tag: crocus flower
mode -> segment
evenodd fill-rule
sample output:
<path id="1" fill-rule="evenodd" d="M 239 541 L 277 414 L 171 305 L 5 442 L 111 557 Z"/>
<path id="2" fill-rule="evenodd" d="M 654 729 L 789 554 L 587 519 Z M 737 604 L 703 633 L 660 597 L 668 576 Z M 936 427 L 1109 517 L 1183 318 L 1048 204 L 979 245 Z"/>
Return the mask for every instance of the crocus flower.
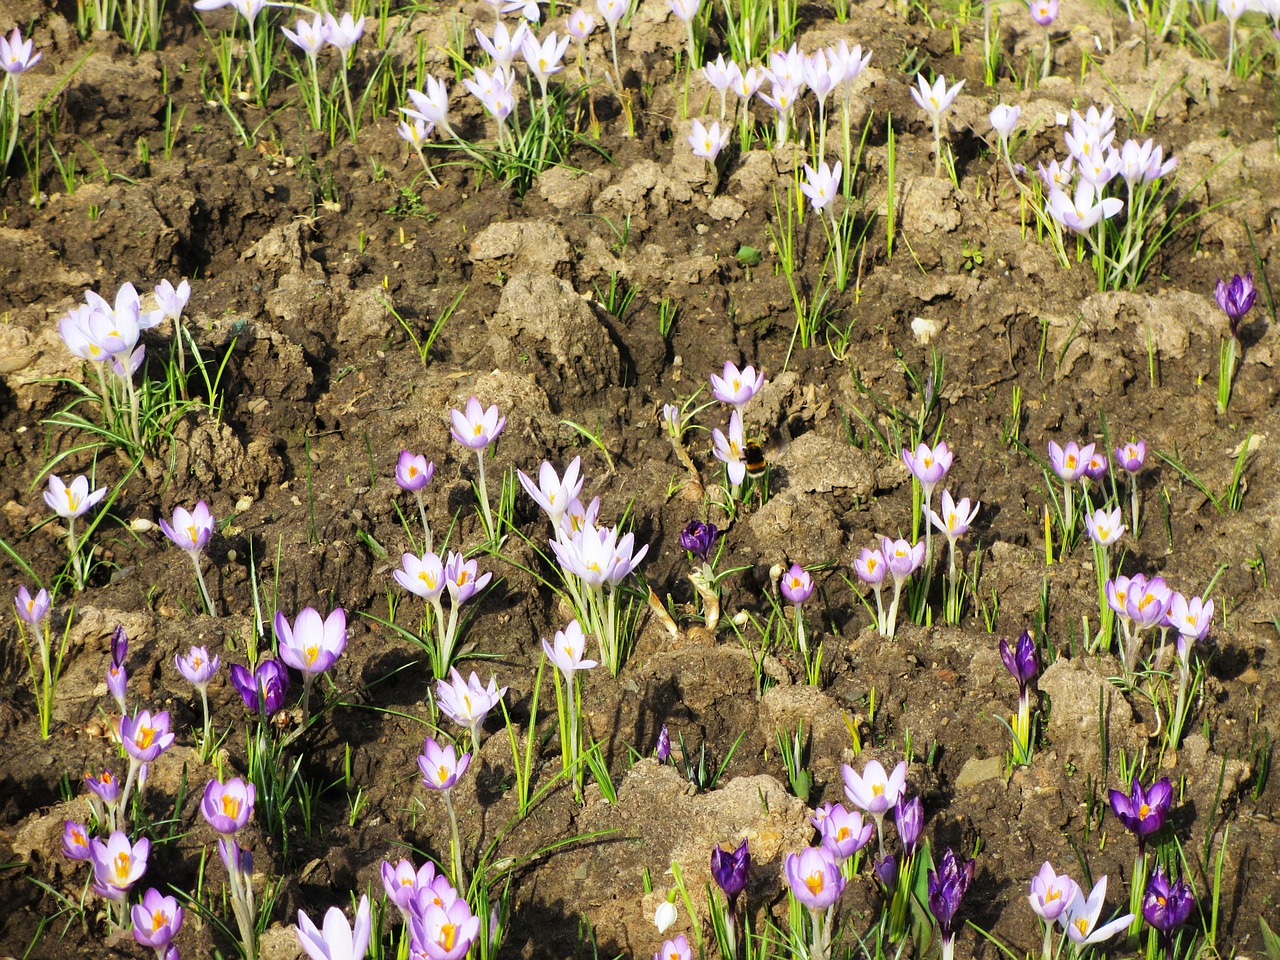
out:
<path id="1" fill-rule="evenodd" d="M 1172 601 L 1172 591 L 1162 577 L 1154 577 L 1149 580 L 1142 574 L 1135 574 L 1129 581 L 1124 601 L 1125 611 L 1135 630 L 1149 629 L 1158 626 L 1162 623 Z"/>
<path id="2" fill-rule="evenodd" d="M 606 23 L 611 29 L 617 26 L 627 11 L 628 5 L 622 0 L 596 0 L 598 9 Z"/>
<path id="3" fill-rule="evenodd" d="M 881 551 L 864 548 L 854 563 L 855 571 L 862 581 L 873 587 L 879 587 L 884 581 L 888 573 L 888 568 L 883 555 Z"/>
<path id="4" fill-rule="evenodd" d="M 206 503 L 202 499 L 191 512 L 180 506 L 174 509 L 172 525 L 161 517 L 159 525 L 163 533 L 179 548 L 193 555 L 203 550 L 214 530 L 215 522 Z"/>
<path id="5" fill-rule="evenodd" d="M 237 663 L 230 666 L 230 675 L 233 686 L 240 695 L 248 708 L 268 715 L 273 714 L 283 706 L 289 683 L 287 671 L 283 663 L 274 659 L 265 659 L 253 672 Z"/>
<path id="6" fill-rule="evenodd" d="M 584 41 L 595 29 L 595 19 L 587 11 L 579 7 L 572 11 L 567 20 L 566 29 L 575 40 Z"/>
<path id="7" fill-rule="evenodd" d="M 694 155 L 714 164 L 719 154 L 727 145 L 731 135 L 731 128 L 727 126 L 722 128 L 718 121 L 713 121 L 709 127 L 704 126 L 700 120 L 692 120 L 691 131 L 687 139 Z"/>
<path id="8" fill-rule="evenodd" d="M 50 474 L 48 488 L 43 494 L 45 502 L 56 514 L 64 519 L 70 520 L 80 517 L 101 500 L 107 491 L 105 486 L 90 493 L 88 478 L 82 475 L 74 478 L 70 485 L 66 485 L 59 476 Z"/>
<path id="9" fill-rule="evenodd" d="M 681 934 L 672 940 L 665 941 L 659 950 L 654 956 L 654 960 L 691 960 L 692 956 L 691 947 L 685 934 Z"/>
<path id="10" fill-rule="evenodd" d="M 1067 443 L 1066 448 L 1060 447 L 1055 441 L 1050 441 L 1048 447 L 1050 464 L 1056 475 L 1065 482 L 1073 483 L 1082 477 L 1095 448 L 1093 443 L 1081 447 L 1073 441 Z"/>
<path id="11" fill-rule="evenodd" d="M 481 590 L 485 588 L 492 579 L 492 572 L 487 572 L 482 575 L 477 575 L 477 560 L 467 560 L 459 553 L 450 551 L 443 568 L 445 584 L 455 607 L 465 603 Z"/>
<path id="12" fill-rule="evenodd" d="M 835 804 L 830 806 L 818 825 L 822 845 L 832 853 L 838 861 L 843 861 L 865 846 L 869 841 L 874 831 L 874 824 L 864 820 L 861 811 L 847 811 L 842 804 Z"/>
<path id="13" fill-rule="evenodd" d="M 1056 20 L 1059 10 L 1059 0 L 1029 0 L 1030 14 L 1033 20 L 1041 27 L 1048 27 Z"/>
<path id="14" fill-rule="evenodd" d="M 130 756 L 146 764 L 155 759 L 173 744 L 175 736 L 170 730 L 169 715 L 166 710 L 153 715 L 149 711 L 143 709 L 135 717 L 123 716 L 120 722 L 120 741 Z"/>
<path id="15" fill-rule="evenodd" d="M 1128 795 L 1119 790 L 1111 789 L 1108 794 L 1111 809 L 1122 825 L 1136 836 L 1141 850 L 1144 846 L 1147 837 L 1161 829 L 1169 814 L 1172 798 L 1172 786 L 1168 777 L 1159 778 L 1150 788 L 1144 789 L 1135 775 Z"/>
<path id="16" fill-rule="evenodd" d="M 1095 483 L 1100 481 L 1108 474 L 1108 461 L 1104 453 L 1095 452 L 1088 460 L 1085 466 L 1084 473 L 1084 477 L 1088 480 Z"/>
<path id="17" fill-rule="evenodd" d="M 506 693 L 507 687 L 498 688 L 496 680 L 492 676 L 486 689 L 482 684 L 474 671 L 466 682 L 456 668 L 450 668 L 450 682 L 439 680 L 436 686 L 436 700 L 441 711 L 458 725 L 469 728 L 471 732 L 473 747 L 479 747 L 479 732 L 488 713 Z"/>
<path id="18" fill-rule="evenodd" d="M 1074 193 L 1070 196 L 1063 190 L 1051 189 L 1047 210 L 1055 220 L 1078 234 L 1086 233 L 1103 220 L 1116 216 L 1124 208 L 1124 201 L 1116 197 L 1102 197 L 1098 187 L 1083 176 L 1077 183 Z"/>
<path id="19" fill-rule="evenodd" d="M 323 930 L 316 927 L 304 911 L 299 910 L 298 917 L 297 934 L 300 945 L 311 960 L 363 960 L 367 953 L 372 929 L 370 907 L 367 895 L 363 895 L 360 900 L 353 925 L 349 925 L 340 908 L 336 906 L 329 908 L 324 917 Z"/>
<path id="20" fill-rule="evenodd" d="M 782 577 L 779 585 L 782 595 L 791 603 L 797 606 L 802 605 L 812 594 L 814 587 L 811 575 L 797 564 L 793 563 L 790 568 Z"/>
<path id="21" fill-rule="evenodd" d="M 127 674 L 125 661 L 127 654 L 127 635 L 122 626 L 117 626 L 113 632 L 112 641 L 112 652 L 106 675 L 106 684 L 109 692 L 116 701 L 122 714 L 127 712 L 126 698 L 127 680 Z"/>
<path id="22" fill-rule="evenodd" d="M 839 193 L 842 173 L 842 165 L 840 161 L 836 161 L 833 168 L 823 161 L 816 170 L 808 164 L 804 164 L 805 180 L 799 186 L 802 193 L 809 199 L 814 210 L 823 211 Z"/>
<path id="23" fill-rule="evenodd" d="M 418 492 L 425 488 L 433 477 L 435 470 L 435 463 L 428 463 L 424 455 L 416 455 L 407 450 L 402 450 L 398 460 L 395 472 L 395 479 L 400 488 L 408 492 Z"/>
<path id="24" fill-rule="evenodd" d="M 1220 308 L 1228 318 L 1231 338 L 1237 339 L 1240 322 L 1254 304 L 1257 294 L 1251 271 L 1242 276 L 1236 273 L 1228 283 L 1218 279 L 1215 289 L 1215 298 Z"/>
<path id="25" fill-rule="evenodd" d="M 913 453 L 905 447 L 901 453 L 904 464 L 921 485 L 926 501 L 930 500 L 932 492 L 949 471 L 954 461 L 954 456 L 945 441 L 932 448 L 922 442 Z"/>
<path id="26" fill-rule="evenodd" d="M 570 621 L 564 630 L 556 632 L 553 644 L 543 637 L 542 645 L 547 657 L 565 678 L 566 682 L 571 688 L 576 671 L 592 669 L 598 665 L 597 661 L 584 658 L 586 637 L 578 620 L 574 619 Z"/>
<path id="27" fill-rule="evenodd" d="M 231 5 L 246 21 L 252 22 L 267 5 L 267 0 L 197 0 L 193 5 L 195 9 L 202 11 L 210 11 Z"/>
<path id="28" fill-rule="evenodd" d="M 925 80 L 922 70 L 917 76 L 917 87 L 911 89 L 911 95 L 916 102 L 929 116 L 933 127 L 935 144 L 935 176 L 940 173 L 942 164 L 941 145 L 942 116 L 954 101 L 966 82 L 962 79 L 948 89 L 946 85 L 946 79 L 942 74 L 937 75 L 933 84 L 929 85 Z"/>
<path id="29" fill-rule="evenodd" d="M 728 898 L 731 911 L 735 911 L 738 898 L 747 885 L 750 868 L 750 854 L 747 840 L 743 839 L 737 847 L 730 853 L 718 845 L 713 847 L 710 866 L 712 878 Z"/>
<path id="30" fill-rule="evenodd" d="M 885 892 L 887 896 L 892 896 L 897 885 L 898 871 L 898 864 L 897 859 L 892 853 L 876 858 L 873 862 L 873 871 Z"/>
<path id="31" fill-rule="evenodd" d="M 307 607 L 300 611 L 292 627 L 282 612 L 277 612 L 274 621 L 274 630 L 279 643 L 279 656 L 285 665 L 298 670 L 309 678 L 329 670 L 343 650 L 346 642 L 346 615 L 343 608 L 337 607 L 324 620 L 314 608 Z"/>
<path id="32" fill-rule="evenodd" d="M 120 900 L 145 872 L 151 843 L 145 836 L 132 845 L 124 832 L 118 830 L 111 833 L 107 841 L 95 838 L 90 840 L 91 859 L 95 877 L 95 890 L 107 899 Z"/>
<path id="33" fill-rule="evenodd" d="M 256 796 L 256 789 L 254 785 L 239 778 L 233 778 L 224 783 L 216 779 L 210 780 L 205 789 L 201 804 L 201 812 L 206 821 L 218 833 L 224 836 L 231 836 L 244 827 L 252 813 Z"/>
<path id="34" fill-rule="evenodd" d="M 710 554 L 720 534 L 715 525 L 697 520 L 693 520 L 682 530 L 679 536 L 681 547 L 692 556 L 705 563 L 709 562 Z"/>
<path id="35" fill-rule="evenodd" d="M 1189 600 L 1180 593 L 1174 591 L 1166 617 L 1168 624 L 1182 636 L 1201 643 L 1207 636 L 1212 623 L 1215 602 L 1197 597 L 1193 597 Z"/>
<path id="36" fill-rule="evenodd" d="M 1140 440 L 1122 445 L 1115 450 L 1117 464 L 1124 470 L 1131 475 L 1135 474 L 1142 469 L 1145 461 L 1146 451 L 1145 441 Z"/>
<path id="37" fill-rule="evenodd" d="M 826 910 L 838 900 L 845 887 L 846 882 L 832 853 L 823 847 L 810 847 L 798 854 L 788 853 L 784 866 L 785 877 L 792 892 L 800 903 L 812 911 Z"/>
<path id="38" fill-rule="evenodd" d="M 928 516 L 932 524 L 951 542 L 967 533 L 981 505 L 980 503 L 971 506 L 969 498 L 961 498 L 958 503 L 953 500 L 949 492 L 944 490 L 941 503 L 941 513 L 929 510 Z"/>
<path id="39" fill-rule="evenodd" d="M 1134 914 L 1125 914 L 1100 927 L 1097 926 L 1105 900 L 1107 885 L 1107 877 L 1103 875 L 1086 898 L 1083 890 L 1078 887 L 1072 901 L 1061 915 L 1059 921 L 1072 941 L 1081 946 L 1095 944 L 1108 939 L 1128 927 L 1134 918 Z"/>
<path id="40" fill-rule="evenodd" d="M 722 377 L 711 373 L 710 380 L 713 396 L 718 400 L 733 407 L 739 414 L 743 413 L 747 404 L 759 391 L 765 383 L 764 371 L 757 371 L 751 364 L 740 369 L 731 362 L 725 362 Z"/>
<path id="41" fill-rule="evenodd" d="M 667 762 L 671 754 L 671 742 L 667 725 L 663 724 L 660 729 L 657 739 L 655 750 L 655 756 L 660 764 Z"/>
<path id="42" fill-rule="evenodd" d="M 480 932 L 480 919 L 473 916 L 465 899 L 459 898 L 443 907 L 434 903 L 427 904 L 423 910 L 414 912 L 411 917 L 412 938 L 416 948 L 426 954 L 428 960 L 459 960 L 467 954 Z"/>
<path id="43" fill-rule="evenodd" d="M 452 136 L 452 130 L 448 122 L 449 92 L 444 82 L 431 75 L 426 75 L 424 84 L 426 91 L 408 89 L 406 93 L 417 115 L 427 123 L 438 126 Z"/>
<path id="44" fill-rule="evenodd" d="M 174 897 L 161 894 L 156 888 L 149 888 L 140 903 L 134 906 L 131 913 L 134 938 L 140 945 L 153 948 L 160 954 L 170 945 L 182 924 L 184 913 Z"/>
<path id="45" fill-rule="evenodd" d="M 924 813 L 923 804 L 921 798 L 917 796 L 906 802 L 900 797 L 895 807 L 895 823 L 904 848 L 909 855 L 914 853 L 922 832 L 924 823 Z"/>
<path id="46" fill-rule="evenodd" d="M 1195 899 L 1189 884 L 1183 878 L 1176 878 L 1171 882 L 1166 875 L 1162 866 L 1157 866 L 1147 886 L 1141 905 L 1142 916 L 1150 926 L 1157 930 L 1160 941 L 1166 952 L 1166 956 L 1171 958 L 1176 931 L 1187 922 L 1195 905 Z"/>
<path id="47" fill-rule="evenodd" d="M 1016 105 L 999 104 L 990 111 L 989 120 L 1001 143 L 1006 144 L 1014 129 L 1020 117 L 1021 107 Z"/>
<path id="48" fill-rule="evenodd" d="M 358 20 L 354 20 L 350 12 L 345 12 L 340 20 L 331 13 L 325 13 L 325 19 L 326 39 L 329 44 L 337 48 L 345 54 L 356 44 L 363 35 L 365 23 L 365 17 L 361 16 Z"/>
<path id="49" fill-rule="evenodd" d="M 1120 507 L 1116 507 L 1111 510 L 1101 509 L 1085 515 L 1085 524 L 1091 539 L 1101 547 L 1107 547 L 1115 543 L 1128 528 L 1122 523 L 1122 512 Z"/>
<path id="50" fill-rule="evenodd" d="M 180 674 L 189 682 L 199 690 L 204 690 L 211 679 L 217 672 L 221 662 L 217 655 L 210 657 L 206 648 L 202 646 L 192 646 L 186 656 L 175 655 L 175 664 Z"/>
<path id="51" fill-rule="evenodd" d="M 91 772 L 85 774 L 86 787 L 105 803 L 112 804 L 118 800 L 121 788 L 119 780 L 108 770 L 104 769 L 99 777 Z"/>
<path id="52" fill-rule="evenodd" d="M 425 600 L 432 601 L 439 598 L 445 587 L 444 570 L 439 558 L 435 553 L 427 552 L 421 558 L 409 553 L 402 554 L 402 569 L 398 569 L 393 572 L 394 579 L 407 590 Z"/>
<path id="53" fill-rule="evenodd" d="M 557 475 L 555 468 L 546 460 L 540 466 L 537 484 L 520 470 L 517 475 L 523 488 L 535 502 L 547 515 L 554 529 L 558 531 L 565 512 L 574 499 L 578 497 L 584 482 L 580 475 L 581 458 L 576 456 L 566 469 L 563 478 Z"/>
<path id="54" fill-rule="evenodd" d="M 300 49 L 309 57 L 315 57 L 328 40 L 328 34 L 323 15 L 317 12 L 312 21 L 308 22 L 304 19 L 298 19 L 296 23 L 296 31 L 292 31 L 282 25 L 281 31 L 287 39 Z"/>
<path id="55" fill-rule="evenodd" d="M 471 756 L 468 752 L 459 757 L 453 744 L 442 746 L 431 737 L 425 737 L 423 751 L 417 758 L 423 784 L 431 790 L 450 790 L 465 773 L 469 765 Z"/>
<path id="56" fill-rule="evenodd" d="M 1078 884 L 1067 874 L 1057 874 L 1049 863 L 1045 862 L 1031 882 L 1029 900 L 1032 910 L 1047 923 L 1051 924 L 1058 919 L 1074 899 L 1079 890 Z"/>
<path id="57" fill-rule="evenodd" d="M 33 41 L 29 39 L 24 40 L 20 30 L 15 26 L 7 39 L 0 35 L 0 68 L 8 74 L 16 76 L 28 70 L 42 59 L 43 53 L 34 52 Z"/>
<path id="58" fill-rule="evenodd" d="M 415 868 L 410 860 L 402 859 L 394 866 L 388 861 L 383 861 L 381 868 L 381 875 L 387 897 L 399 908 L 407 926 L 409 917 L 418 890 L 428 887 L 436 879 L 436 870 L 433 861 L 427 860 L 421 868 Z"/>
<path id="59" fill-rule="evenodd" d="M 91 859 L 92 853 L 87 829 L 84 824 L 73 821 L 65 821 L 61 844 L 62 854 L 68 859 L 74 861 L 86 861 Z"/>
<path id="60" fill-rule="evenodd" d="M 474 396 L 467 401 L 465 413 L 451 408 L 450 413 L 452 422 L 451 435 L 456 441 L 472 449 L 482 450 L 490 445 L 501 433 L 505 426 L 506 416 L 500 417 L 497 406 L 492 404 L 487 410 L 482 408 L 480 401 Z"/>
<path id="61" fill-rule="evenodd" d="M 974 861 L 960 859 L 950 847 L 944 851 L 937 871 L 929 869 L 927 877 L 929 910 L 939 927 L 942 939 L 942 955 L 945 960 L 950 960 L 953 955 L 957 911 L 973 879 L 975 866 Z"/>
<path id="62" fill-rule="evenodd" d="M 877 760 L 869 760 L 861 775 L 856 774 L 848 764 L 842 765 L 842 775 L 846 796 L 859 809 L 880 820 L 887 811 L 898 803 L 904 792 L 907 766 L 905 761 L 900 761 L 889 775 Z"/>
<path id="63" fill-rule="evenodd" d="M 1000 654 L 1006 668 L 1019 685 L 1020 693 L 1024 693 L 1030 683 L 1038 674 L 1040 667 L 1038 655 L 1034 641 L 1028 631 L 1023 630 L 1014 648 L 1010 647 L 1008 641 L 1001 639 L 999 643 Z"/>
<path id="64" fill-rule="evenodd" d="M 737 487 L 741 485 L 746 475 L 746 469 L 744 457 L 745 444 L 742 419 L 738 409 L 731 411 L 729 427 L 727 436 L 717 428 L 713 429 L 713 454 L 725 464 L 727 478 L 732 486 Z"/>
<path id="65" fill-rule="evenodd" d="M 41 588 L 33 598 L 24 584 L 18 588 L 15 602 L 18 618 L 30 626 L 37 627 L 48 613 L 51 602 L 47 590 Z"/>
<path id="66" fill-rule="evenodd" d="M 925 561 L 927 549 L 926 544 L 919 542 L 913 545 L 903 539 L 891 541 L 887 538 L 881 538 L 881 550 L 888 572 L 894 579 L 894 595 L 887 614 L 883 635 L 893 637 L 896 626 L 896 618 L 902 587 L 912 575 Z"/>

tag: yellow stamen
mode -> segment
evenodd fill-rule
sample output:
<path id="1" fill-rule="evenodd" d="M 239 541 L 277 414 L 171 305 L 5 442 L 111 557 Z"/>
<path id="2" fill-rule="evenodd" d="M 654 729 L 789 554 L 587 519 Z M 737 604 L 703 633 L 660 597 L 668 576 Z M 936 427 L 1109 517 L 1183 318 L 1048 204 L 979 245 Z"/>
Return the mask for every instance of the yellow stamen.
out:
<path id="1" fill-rule="evenodd" d="M 314 644 L 305 648 L 305 658 L 308 666 L 313 665 L 318 657 L 319 649 L 317 645 Z"/>
<path id="2" fill-rule="evenodd" d="M 134 740 L 136 746 L 140 749 L 144 750 L 151 746 L 154 739 L 155 730 L 149 726 L 142 726 L 135 731 Z"/>
<path id="3" fill-rule="evenodd" d="M 240 811 L 241 805 L 239 800 L 233 796 L 224 794 L 221 800 L 223 814 L 228 817 L 234 819 L 238 819 Z"/>
<path id="4" fill-rule="evenodd" d="M 825 879 L 823 872 L 815 872 L 803 880 L 810 893 L 815 897 L 821 893 L 824 887 Z"/>
<path id="5" fill-rule="evenodd" d="M 441 928 L 439 937 L 436 942 L 446 953 L 453 950 L 456 934 L 456 925 L 449 923 L 445 923 Z"/>

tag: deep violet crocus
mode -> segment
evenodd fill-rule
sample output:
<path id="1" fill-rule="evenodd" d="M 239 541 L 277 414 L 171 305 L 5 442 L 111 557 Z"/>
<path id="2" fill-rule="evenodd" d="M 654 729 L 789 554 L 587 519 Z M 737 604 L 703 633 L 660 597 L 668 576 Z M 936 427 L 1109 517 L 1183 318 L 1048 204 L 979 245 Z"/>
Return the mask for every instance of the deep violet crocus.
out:
<path id="1" fill-rule="evenodd" d="M 1013 648 L 1004 638 L 999 641 L 999 650 L 1005 666 L 1018 684 L 1019 690 L 1018 711 L 1012 718 L 1011 728 L 1013 736 L 1013 758 L 1015 763 L 1022 764 L 1030 763 L 1033 735 L 1030 702 L 1030 685 L 1040 671 L 1040 663 L 1035 643 L 1028 631 L 1024 630 Z"/>
<path id="2" fill-rule="evenodd" d="M 1144 849 L 1147 838 L 1161 829 L 1169 814 L 1172 798 L 1172 786 L 1169 777 L 1160 778 L 1149 788 L 1144 788 L 1135 775 L 1128 794 L 1116 789 L 1110 789 L 1108 795 L 1111 809 L 1121 824 L 1138 838 L 1139 856 Z"/>
<path id="3" fill-rule="evenodd" d="M 731 853 L 718 845 L 712 849 L 710 869 L 713 879 L 728 898 L 730 909 L 735 915 L 737 902 L 747 883 L 750 867 L 750 854 L 747 840 L 743 839 Z"/>
<path id="4" fill-rule="evenodd" d="M 924 824 L 924 810 L 922 800 L 917 796 L 905 802 L 900 798 L 895 808 L 895 823 L 904 849 L 908 855 L 914 854 L 922 833 Z"/>
<path id="5" fill-rule="evenodd" d="M 687 553 L 705 563 L 709 563 L 710 554 L 720 536 L 720 532 L 713 523 L 708 523 L 698 520 L 692 520 L 681 532 L 679 536 L 681 546 Z"/>
<path id="6" fill-rule="evenodd" d="M 1147 886 L 1142 900 L 1141 911 L 1146 922 L 1157 931 L 1160 943 L 1168 960 L 1173 959 L 1176 933 L 1188 920 L 1195 906 L 1195 898 L 1188 883 L 1180 877 L 1170 881 L 1161 866 L 1157 866 Z"/>
<path id="7" fill-rule="evenodd" d="M 1218 408 L 1220 413 L 1225 413 L 1230 397 L 1240 351 L 1239 328 L 1242 320 L 1254 304 L 1257 295 L 1250 271 L 1242 277 L 1236 273 L 1229 283 L 1219 279 L 1215 289 L 1215 299 L 1227 317 L 1229 326 L 1229 335 L 1221 349 L 1218 390 Z"/>
<path id="8" fill-rule="evenodd" d="M 655 749 L 655 757 L 659 764 L 667 763 L 671 755 L 671 741 L 667 725 L 663 724 L 660 729 L 657 739 Z"/>
<path id="9" fill-rule="evenodd" d="M 954 955 L 954 948 L 957 914 L 962 901 L 973 879 L 975 866 L 974 861 L 960 859 L 951 848 L 947 848 L 944 852 L 937 870 L 928 870 L 928 907 L 938 925 L 941 936 L 942 960 L 950 960 Z"/>
<path id="10" fill-rule="evenodd" d="M 106 684 L 109 692 L 116 701 L 122 715 L 127 713 L 126 697 L 127 681 L 126 661 L 127 657 L 128 636 L 122 625 L 118 625 L 113 631 L 111 641 L 111 654 L 106 676 Z"/>
<path id="11" fill-rule="evenodd" d="M 230 665 L 230 675 L 233 686 L 249 709 L 270 716 L 282 708 L 289 686 L 287 670 L 283 663 L 274 659 L 265 659 L 252 671 L 238 664 Z"/>

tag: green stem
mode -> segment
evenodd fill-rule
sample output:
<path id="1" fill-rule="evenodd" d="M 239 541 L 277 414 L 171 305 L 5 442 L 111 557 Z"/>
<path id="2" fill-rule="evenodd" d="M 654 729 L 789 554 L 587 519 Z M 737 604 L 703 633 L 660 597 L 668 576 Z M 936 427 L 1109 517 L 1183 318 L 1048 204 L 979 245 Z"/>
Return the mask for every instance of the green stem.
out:
<path id="1" fill-rule="evenodd" d="M 486 533 L 491 544 L 497 537 L 488 498 L 484 465 L 484 450 L 480 448 L 477 452 L 478 468 L 478 492 Z"/>
<path id="2" fill-rule="evenodd" d="M 445 789 L 443 793 L 450 824 L 451 835 L 450 850 L 453 874 L 452 878 L 455 889 L 459 891 L 461 895 L 465 895 L 467 888 L 464 881 L 463 873 L 461 844 L 459 830 L 455 811 L 451 797 L 451 790 Z"/>

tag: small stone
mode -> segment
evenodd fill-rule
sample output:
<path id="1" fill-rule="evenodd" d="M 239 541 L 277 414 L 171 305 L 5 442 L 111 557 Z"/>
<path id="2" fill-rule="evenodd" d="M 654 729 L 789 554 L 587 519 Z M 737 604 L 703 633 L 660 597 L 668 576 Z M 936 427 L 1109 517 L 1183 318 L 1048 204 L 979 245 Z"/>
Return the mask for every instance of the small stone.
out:
<path id="1" fill-rule="evenodd" d="M 1003 757 L 992 757 L 981 759 L 975 757 L 966 761 L 955 781 L 955 787 L 957 791 L 988 781 L 1001 778 L 1004 772 L 1005 762 Z"/>

